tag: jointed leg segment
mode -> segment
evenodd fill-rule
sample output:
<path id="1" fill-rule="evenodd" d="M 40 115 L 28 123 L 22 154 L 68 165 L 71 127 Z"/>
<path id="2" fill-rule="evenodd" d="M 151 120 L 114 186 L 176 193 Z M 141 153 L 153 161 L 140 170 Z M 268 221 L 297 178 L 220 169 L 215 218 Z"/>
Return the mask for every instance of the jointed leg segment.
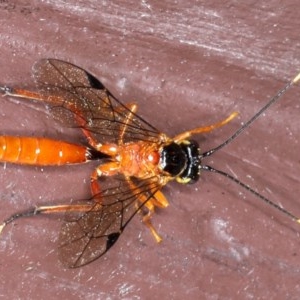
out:
<path id="1" fill-rule="evenodd" d="M 4 221 L 0 226 L 0 234 L 5 226 L 20 218 L 34 216 L 40 214 L 64 213 L 67 212 L 87 212 L 93 209 L 94 205 L 90 204 L 75 204 L 73 205 L 64 205 L 42 206 L 38 206 L 23 212 L 14 214 Z"/>
<path id="2" fill-rule="evenodd" d="M 221 121 L 211 125 L 203 127 L 195 128 L 195 129 L 184 132 L 174 137 L 174 141 L 178 143 L 182 141 L 187 139 L 193 135 L 197 134 L 206 133 L 210 132 L 215 129 L 223 126 L 230 122 L 230 121 L 238 115 L 238 112 L 233 112 L 225 119 Z"/>
<path id="3" fill-rule="evenodd" d="M 145 205 L 138 212 L 142 214 L 142 219 L 144 224 L 149 228 L 156 241 L 158 243 L 162 241 L 162 239 L 154 227 L 151 222 L 151 218 L 155 211 L 155 207 L 166 208 L 169 204 L 162 192 L 158 191 L 156 191 L 154 195 L 152 195 L 150 199 L 149 199 L 147 195 L 141 192 L 139 192 L 139 188 L 134 185 L 131 181 L 127 181 L 131 187 L 131 189 L 137 191 L 137 200 L 138 200 L 140 204 L 137 203 L 137 209 L 141 203 Z"/>

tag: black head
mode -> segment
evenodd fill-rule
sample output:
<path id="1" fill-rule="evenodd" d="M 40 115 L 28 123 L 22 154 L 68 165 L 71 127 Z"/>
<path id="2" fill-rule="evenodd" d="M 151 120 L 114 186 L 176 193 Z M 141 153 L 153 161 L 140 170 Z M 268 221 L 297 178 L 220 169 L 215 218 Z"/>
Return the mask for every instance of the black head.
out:
<path id="1" fill-rule="evenodd" d="M 200 172 L 200 167 L 201 163 L 200 156 L 200 151 L 199 146 L 197 142 L 193 140 L 189 140 L 191 141 L 186 141 L 180 145 L 182 149 L 186 155 L 187 159 L 187 164 L 185 169 L 184 170 L 177 179 L 177 181 L 190 184 L 194 183 L 199 180 Z"/>
<path id="2" fill-rule="evenodd" d="M 197 142 L 192 140 L 190 141 L 186 140 L 179 144 L 173 142 L 162 148 L 160 162 L 162 169 L 166 172 L 170 174 L 170 176 L 175 177 L 178 182 L 183 183 L 192 183 L 196 182 L 199 178 L 200 172 L 200 163 L 201 163 L 199 151 L 199 146 Z"/>

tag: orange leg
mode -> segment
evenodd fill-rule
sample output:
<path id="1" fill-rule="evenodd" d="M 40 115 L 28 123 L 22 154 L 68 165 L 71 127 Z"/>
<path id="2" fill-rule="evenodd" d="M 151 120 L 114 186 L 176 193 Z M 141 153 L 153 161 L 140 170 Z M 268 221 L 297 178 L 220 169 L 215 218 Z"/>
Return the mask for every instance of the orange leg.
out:
<path id="1" fill-rule="evenodd" d="M 159 235 L 154 227 L 151 222 L 151 218 L 154 213 L 154 206 L 151 206 L 151 209 L 148 208 L 148 212 L 146 213 L 142 210 L 139 211 L 143 214 L 143 218 L 142 219 L 144 224 L 150 229 L 151 233 L 154 237 L 157 243 L 160 243 L 162 240 L 161 236 Z"/>
<path id="2" fill-rule="evenodd" d="M 0 234 L 5 226 L 14 221 L 17 219 L 24 217 L 29 217 L 34 216 L 40 214 L 64 213 L 69 212 L 87 212 L 93 209 L 95 205 L 94 203 L 92 204 L 84 204 L 64 205 L 42 206 L 40 206 L 36 207 L 24 212 L 14 214 L 4 221 L 0 226 Z"/>
<path id="3" fill-rule="evenodd" d="M 163 240 L 162 239 L 154 227 L 151 222 L 151 218 L 155 211 L 155 207 L 166 208 L 169 204 L 162 192 L 158 191 L 152 196 L 149 200 L 147 195 L 141 192 L 136 193 L 138 194 L 137 199 L 138 200 L 140 204 L 144 204 L 144 206 L 138 211 L 143 215 L 142 219 L 144 224 L 149 228 L 157 243 L 161 242 Z M 139 188 L 134 185 L 130 180 L 128 180 L 129 186 L 130 184 L 131 189 L 140 191 L 139 190 Z M 138 203 L 137 205 L 137 209 L 139 207 Z"/>
<path id="4" fill-rule="evenodd" d="M 137 105 L 135 104 L 129 104 L 125 107 L 127 107 L 129 111 L 127 115 L 126 116 L 124 123 L 122 127 L 122 129 L 120 133 L 120 137 L 119 142 L 121 144 L 123 144 L 123 138 L 128 126 L 128 125 L 131 121 L 133 117 L 134 113 L 136 113 L 137 109 Z"/>
<path id="5" fill-rule="evenodd" d="M 98 178 L 102 176 L 112 176 L 117 174 L 119 169 L 119 165 L 118 162 L 108 162 L 97 167 L 91 175 L 91 188 L 92 194 L 93 196 L 99 194 L 101 191 L 100 185 L 98 181 Z"/>
<path id="6" fill-rule="evenodd" d="M 27 99 L 39 101 L 49 103 L 55 103 L 58 101 L 54 101 L 54 97 L 45 96 L 39 93 L 34 92 L 26 90 L 20 89 L 11 88 L 7 87 L 1 87 L 0 89 L 3 93 L 4 91 L 4 96 L 10 96 L 14 97 Z M 61 102 L 62 101 L 58 102 L 61 103 Z"/>
<path id="7" fill-rule="evenodd" d="M 148 208 L 148 204 L 149 202 L 149 205 L 155 206 L 160 208 L 164 208 L 168 207 L 169 203 L 165 196 L 164 195 L 161 191 L 157 191 L 153 196 L 148 202 L 146 202 L 145 206 Z"/>
<path id="8" fill-rule="evenodd" d="M 149 228 L 157 243 L 161 243 L 162 239 L 154 227 L 151 222 L 152 215 L 153 215 L 155 211 L 155 207 L 166 208 L 169 204 L 162 192 L 158 191 L 157 191 L 152 198 L 147 201 L 145 205 L 146 209 L 147 207 L 148 212 L 144 213 L 143 217 L 143 221 L 145 225 Z"/>
<path id="9" fill-rule="evenodd" d="M 225 119 L 219 122 L 208 126 L 196 128 L 192 130 L 184 132 L 174 137 L 174 141 L 177 143 L 179 143 L 187 139 L 193 135 L 197 134 L 206 133 L 207 133 L 215 129 L 223 126 L 228 123 L 239 114 L 237 112 L 233 112 Z"/>

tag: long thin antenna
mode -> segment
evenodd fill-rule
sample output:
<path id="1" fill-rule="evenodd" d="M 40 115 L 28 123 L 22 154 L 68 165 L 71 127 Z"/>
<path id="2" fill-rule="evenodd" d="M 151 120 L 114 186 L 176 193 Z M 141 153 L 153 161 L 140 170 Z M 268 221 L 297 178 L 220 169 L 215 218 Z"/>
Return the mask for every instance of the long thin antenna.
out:
<path id="1" fill-rule="evenodd" d="M 268 103 L 264 106 L 251 118 L 241 127 L 230 137 L 224 142 L 218 146 L 202 154 L 201 153 L 201 158 L 206 157 L 211 155 L 215 152 L 226 146 L 226 145 L 230 143 L 237 137 L 248 127 L 260 116 L 272 105 L 278 101 L 282 96 L 284 94 L 296 83 L 300 80 L 300 73 L 299 73 L 295 76 L 293 80 L 292 80 L 273 97 Z"/>
<path id="2" fill-rule="evenodd" d="M 267 198 L 251 188 L 250 186 L 242 182 L 236 178 L 229 174 L 220 170 L 219 170 L 207 165 L 201 165 L 201 170 L 203 170 L 216 173 L 221 175 L 233 181 L 256 196 L 261 200 L 277 209 L 278 210 L 286 215 L 294 221 L 298 223 L 300 223 L 300 218 L 299 218 L 294 215 L 277 204 L 273 202 Z"/>
<path id="3" fill-rule="evenodd" d="M 212 155 L 215 152 L 219 150 L 234 140 L 238 136 L 258 118 L 264 112 L 272 105 L 278 101 L 282 96 L 285 93 L 296 83 L 300 80 L 300 73 L 292 80 L 282 89 L 263 107 L 251 118 L 230 137 L 224 142 L 218 146 L 200 155 L 201 161 L 205 157 Z M 298 223 L 300 223 L 300 219 L 288 211 L 259 193 L 253 189 L 248 185 L 231 175 L 223 171 L 219 170 L 207 165 L 200 165 L 201 170 L 207 171 L 219 174 L 231 180 L 248 191 L 267 204 L 272 206 L 289 217 L 289 218 Z"/>

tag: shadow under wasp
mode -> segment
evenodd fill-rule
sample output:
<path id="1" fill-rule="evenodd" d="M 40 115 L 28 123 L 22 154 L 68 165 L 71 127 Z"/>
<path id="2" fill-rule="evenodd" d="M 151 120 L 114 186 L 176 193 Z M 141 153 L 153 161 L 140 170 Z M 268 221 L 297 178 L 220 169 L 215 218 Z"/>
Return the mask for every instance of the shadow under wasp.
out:
<path id="1" fill-rule="evenodd" d="M 265 202 L 300 224 L 300 219 L 256 191 L 230 174 L 207 165 L 202 161 L 230 143 L 282 96 L 288 89 L 300 79 L 300 73 L 280 91 L 248 121 L 223 143 L 205 152 L 201 152 L 198 143 L 190 138 L 197 134 L 207 133 L 228 123 L 236 116 L 238 112 L 234 112 L 225 119 L 214 124 L 183 132 L 172 138 L 161 132 L 137 115 L 137 105 L 133 104 L 125 105 L 113 96 L 98 79 L 79 67 L 63 61 L 52 59 L 37 61 L 33 68 L 33 72 L 39 91 L 37 92 L 3 86 L 0 89 L 4 95 L 39 101 L 48 104 L 54 117 L 65 124 L 79 127 L 86 138 L 88 146 L 44 138 L 8 136 L 0 136 L 0 162 L 42 166 L 57 166 L 67 164 L 82 163 L 93 160 L 99 160 L 99 164 L 91 175 L 91 189 L 92 195 L 91 199 L 74 201 L 70 204 L 39 206 L 26 211 L 14 214 L 4 221 L 0 227 L 0 234 L 6 225 L 19 218 L 42 214 L 65 213 L 64 221 L 60 232 L 58 249 L 61 262 L 68 267 L 78 267 L 89 263 L 106 253 L 117 240 L 127 225 L 137 213 L 141 213 L 143 221 L 149 228 L 156 241 L 160 242 L 161 238 L 150 221 L 156 207 L 163 208 L 168 207 L 168 202 L 161 190 L 171 179 L 183 184 L 189 184 L 197 181 L 202 170 L 220 174 L 235 182 Z"/>

